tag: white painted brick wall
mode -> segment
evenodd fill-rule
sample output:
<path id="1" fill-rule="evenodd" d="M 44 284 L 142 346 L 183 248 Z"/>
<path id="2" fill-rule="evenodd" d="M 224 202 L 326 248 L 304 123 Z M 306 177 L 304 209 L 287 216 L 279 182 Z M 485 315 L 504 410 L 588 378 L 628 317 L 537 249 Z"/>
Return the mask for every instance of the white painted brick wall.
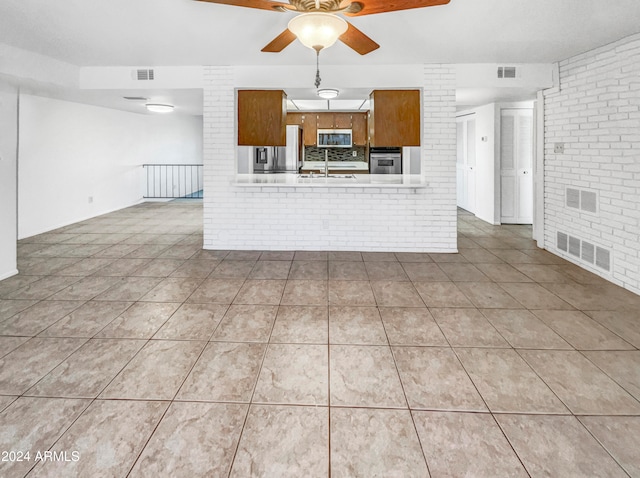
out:
<path id="1" fill-rule="evenodd" d="M 549 90 L 545 94 L 545 248 L 571 259 L 556 249 L 556 234 L 558 230 L 610 249 L 612 253 L 612 274 L 604 274 L 597 267 L 589 269 L 635 292 L 640 292 L 640 177 L 640 33 L 617 42 L 560 62 L 560 90 Z M 567 185 L 599 192 L 599 213 L 595 215 L 564 207 L 565 191 Z M 554 154 L 554 143 L 565 143 L 564 154 Z"/>
<path id="2" fill-rule="evenodd" d="M 251 188 L 234 186 L 236 145 L 234 67 L 205 67 L 204 126 L 204 248 L 209 249 L 262 250 L 408 251 L 451 252 L 457 251 L 456 177 L 455 69 L 447 65 L 427 65 L 424 69 L 423 159 L 422 172 L 429 184 L 425 189 L 378 188 Z"/>

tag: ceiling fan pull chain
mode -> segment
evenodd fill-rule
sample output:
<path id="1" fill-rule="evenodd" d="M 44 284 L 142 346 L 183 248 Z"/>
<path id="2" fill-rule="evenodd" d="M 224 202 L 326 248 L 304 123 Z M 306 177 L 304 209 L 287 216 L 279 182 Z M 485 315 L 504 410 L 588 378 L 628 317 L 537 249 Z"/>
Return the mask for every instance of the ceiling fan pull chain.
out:
<path id="1" fill-rule="evenodd" d="M 317 57 L 317 69 L 315 83 L 316 88 L 318 88 L 320 86 L 321 80 L 319 70 L 319 59 L 320 49 L 316 49 Z"/>

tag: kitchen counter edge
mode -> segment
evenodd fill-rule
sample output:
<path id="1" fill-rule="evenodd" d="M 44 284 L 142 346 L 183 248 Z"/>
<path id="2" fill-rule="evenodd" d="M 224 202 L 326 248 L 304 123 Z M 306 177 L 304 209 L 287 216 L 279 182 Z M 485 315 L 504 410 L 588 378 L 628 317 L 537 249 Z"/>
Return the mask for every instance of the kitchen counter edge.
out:
<path id="1" fill-rule="evenodd" d="M 429 187 L 427 181 L 420 175 L 397 175 L 389 174 L 381 175 L 355 174 L 353 179 L 349 178 L 327 178 L 320 176 L 312 178 L 303 178 L 294 173 L 285 173 L 283 174 L 237 174 L 232 182 L 232 186 L 249 187 L 312 187 L 359 188 L 412 188 L 416 189 Z"/>

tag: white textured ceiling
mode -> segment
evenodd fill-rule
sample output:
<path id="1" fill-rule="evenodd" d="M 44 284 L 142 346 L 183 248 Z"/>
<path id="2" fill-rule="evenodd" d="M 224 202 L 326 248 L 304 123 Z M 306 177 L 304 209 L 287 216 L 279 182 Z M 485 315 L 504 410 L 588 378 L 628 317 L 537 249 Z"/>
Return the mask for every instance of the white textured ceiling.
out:
<path id="1" fill-rule="evenodd" d="M 296 41 L 279 54 L 259 52 L 261 48 L 284 29 L 292 14 L 212 4 L 193 0 L 0 0 L 0 42 L 79 66 L 256 65 L 307 65 L 315 68 L 315 54 Z M 379 43 L 382 48 L 364 57 L 340 43 L 321 53 L 321 63 L 340 65 L 443 63 L 549 63 L 561 60 L 640 31 L 640 0 L 451 0 L 449 5 L 352 18 L 352 23 Z M 79 92 L 60 91 L 53 96 L 130 111 L 141 111 L 141 104 L 122 101 L 125 91 Z M 472 90 L 458 90 L 458 106 L 529 97 L 535 92 Z M 185 114 L 201 114 L 201 91 L 136 92 L 151 97 L 161 97 L 174 104 Z M 294 99 L 312 99 L 301 93 L 288 95 Z M 347 98 L 361 98 L 356 93 Z"/>
<path id="2" fill-rule="evenodd" d="M 187 0 L 0 0 L 0 41 L 80 66 L 189 65 L 216 64 L 308 64 L 314 62 L 313 53 L 296 42 L 279 54 L 261 53 L 260 49 L 285 28 L 292 14 L 273 12 Z M 327 64 L 378 64 L 438 62 L 453 63 L 512 62 L 527 63 L 557 61 L 640 31 L 640 0 L 451 0 L 449 5 L 352 18 L 351 22 L 382 45 L 379 50 L 362 57 L 340 43 L 324 52 L 322 61 Z"/>

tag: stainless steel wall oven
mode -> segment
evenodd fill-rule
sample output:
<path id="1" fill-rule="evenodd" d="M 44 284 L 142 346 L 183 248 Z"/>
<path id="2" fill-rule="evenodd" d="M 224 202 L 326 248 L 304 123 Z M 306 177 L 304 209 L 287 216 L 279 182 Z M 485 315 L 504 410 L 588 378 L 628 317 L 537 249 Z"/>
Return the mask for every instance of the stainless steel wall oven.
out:
<path id="1" fill-rule="evenodd" d="M 370 174 L 402 174 L 402 151 L 400 147 L 372 147 L 370 150 Z"/>

